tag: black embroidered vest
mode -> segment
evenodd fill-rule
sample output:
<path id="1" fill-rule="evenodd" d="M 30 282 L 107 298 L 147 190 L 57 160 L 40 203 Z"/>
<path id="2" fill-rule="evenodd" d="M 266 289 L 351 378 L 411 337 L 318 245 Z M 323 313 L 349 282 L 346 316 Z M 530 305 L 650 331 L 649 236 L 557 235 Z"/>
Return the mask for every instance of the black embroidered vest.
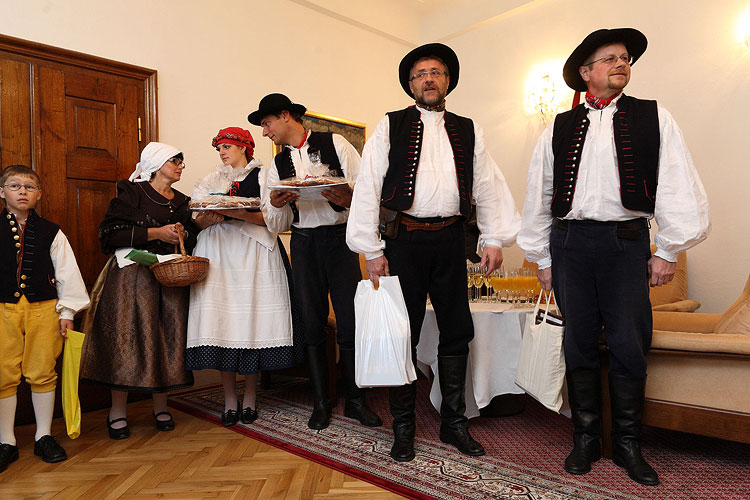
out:
<path id="1" fill-rule="evenodd" d="M 338 157 L 335 148 L 332 137 L 332 132 L 320 132 L 312 131 L 307 139 L 308 145 L 308 154 L 314 150 L 320 151 L 322 163 L 329 165 L 329 171 L 333 170 L 338 177 L 345 177 Z M 291 150 L 286 147 L 274 157 L 274 162 L 276 166 L 280 181 L 288 178 L 297 176 L 291 156 Z M 345 210 L 345 208 L 330 202 L 329 203 L 333 210 L 339 212 Z M 294 213 L 294 223 L 299 220 L 296 204 L 292 203 L 291 205 Z"/>
<path id="2" fill-rule="evenodd" d="M 253 198 L 260 197 L 260 187 L 258 178 L 259 176 L 260 168 L 256 167 L 241 181 L 237 181 L 233 183 L 228 194 L 231 196 L 236 196 Z"/>
<path id="3" fill-rule="evenodd" d="M 626 209 L 654 213 L 657 184 L 660 138 L 657 105 L 656 101 L 643 100 L 623 95 L 616 104 L 617 108 L 613 116 L 613 128 L 620 183 L 621 202 Z M 554 125 L 552 144 L 554 163 L 553 195 L 551 209 L 553 217 L 564 217 L 570 210 L 575 191 L 580 160 L 589 123 L 587 108 L 582 104 L 575 108 L 556 117 Z"/>
<path id="4" fill-rule="evenodd" d="M 392 210 L 403 211 L 412 207 L 414 196 L 414 185 L 420 158 L 424 126 L 421 120 L 421 113 L 414 105 L 405 109 L 388 113 L 390 130 L 389 137 L 390 141 L 389 164 L 382 188 L 381 205 Z M 473 161 L 475 140 L 473 120 L 446 111 L 444 118 L 446 131 L 452 148 L 458 184 L 460 213 L 466 217 L 470 217 L 473 180 Z"/>
<path id="5" fill-rule="evenodd" d="M 58 298 L 57 292 L 54 267 L 50 254 L 51 245 L 60 228 L 55 224 L 39 216 L 32 210 L 29 214 L 23 233 L 14 215 L 3 209 L 0 213 L 0 303 L 17 303 L 24 294 L 29 302 L 38 302 Z"/>

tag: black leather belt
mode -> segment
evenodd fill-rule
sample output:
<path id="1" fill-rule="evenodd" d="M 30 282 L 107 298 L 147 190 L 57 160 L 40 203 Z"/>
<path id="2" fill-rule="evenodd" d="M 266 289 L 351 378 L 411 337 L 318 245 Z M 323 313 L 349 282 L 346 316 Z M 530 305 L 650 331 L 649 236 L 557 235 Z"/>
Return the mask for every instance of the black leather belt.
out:
<path id="1" fill-rule="evenodd" d="M 640 230 L 646 228 L 650 227 L 647 219 L 641 218 L 618 222 L 582 221 L 571 221 L 557 218 L 553 218 L 552 226 L 567 231 L 570 224 L 595 225 L 616 225 L 617 237 L 621 239 L 640 239 Z"/>

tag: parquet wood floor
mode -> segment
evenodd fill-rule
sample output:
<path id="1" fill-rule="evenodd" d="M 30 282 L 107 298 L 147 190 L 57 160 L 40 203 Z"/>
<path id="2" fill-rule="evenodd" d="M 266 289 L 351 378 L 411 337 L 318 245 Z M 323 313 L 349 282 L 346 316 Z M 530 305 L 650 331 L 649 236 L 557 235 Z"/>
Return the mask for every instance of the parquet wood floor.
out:
<path id="1" fill-rule="evenodd" d="M 34 425 L 28 425 L 15 428 L 21 458 L 0 475 L 0 500 L 29 499 L 182 499 L 311 499 L 320 500 L 361 499 L 376 500 L 404 498 L 386 490 L 171 408 L 177 424 L 176 429 L 169 432 L 159 432 L 154 429 L 150 401 L 146 400 L 128 405 L 131 438 L 119 441 L 109 440 L 105 421 L 107 409 L 84 414 L 82 434 L 77 440 L 68 440 L 62 419 L 54 420 L 53 432 L 68 453 L 69 459 L 57 464 L 46 464 L 33 455 Z"/>

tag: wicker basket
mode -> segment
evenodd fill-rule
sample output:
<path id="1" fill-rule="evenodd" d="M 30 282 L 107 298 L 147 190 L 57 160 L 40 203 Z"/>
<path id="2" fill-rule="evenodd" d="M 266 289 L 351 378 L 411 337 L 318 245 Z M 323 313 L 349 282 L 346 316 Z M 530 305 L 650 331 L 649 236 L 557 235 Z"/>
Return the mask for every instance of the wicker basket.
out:
<path id="1" fill-rule="evenodd" d="M 150 268 L 156 278 L 163 286 L 174 287 L 187 286 L 203 280 L 207 276 L 209 259 L 203 257 L 191 256 L 186 255 L 183 238 L 183 233 L 182 228 L 178 225 L 178 233 L 180 249 L 182 256 L 172 260 L 164 262 L 158 262 L 151 265 Z"/>

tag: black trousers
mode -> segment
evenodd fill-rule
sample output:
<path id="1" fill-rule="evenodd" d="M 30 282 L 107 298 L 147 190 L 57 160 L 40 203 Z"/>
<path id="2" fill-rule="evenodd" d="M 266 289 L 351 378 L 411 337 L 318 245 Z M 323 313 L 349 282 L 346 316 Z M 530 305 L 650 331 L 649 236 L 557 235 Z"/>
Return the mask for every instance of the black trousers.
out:
<path id="1" fill-rule="evenodd" d="M 435 312 L 439 333 L 438 355 L 444 356 L 467 355 L 469 351 L 468 343 L 473 339 L 474 331 L 466 290 L 467 283 L 463 224 L 455 223 L 449 227 L 436 231 L 406 231 L 405 226 L 400 226 L 397 238 L 387 240 L 385 252 L 391 275 L 399 276 L 401 286 L 410 320 L 412 349 L 417 347 L 425 312 L 426 300 L 428 292 Z"/>
<path id="2" fill-rule="evenodd" d="M 617 223 L 587 221 L 569 221 L 567 230 L 552 226 L 550 238 L 550 248 L 552 260 L 552 279 L 556 298 L 566 319 L 564 349 L 567 372 L 577 369 L 600 370 L 598 347 L 603 327 L 610 358 L 610 374 L 643 379 L 646 375 L 646 354 L 651 344 L 652 330 L 652 316 L 648 280 L 648 261 L 651 255 L 648 227 L 636 230 L 635 239 L 617 238 Z"/>
<path id="3" fill-rule="evenodd" d="M 328 294 L 330 293 L 331 301 L 336 318 L 338 344 L 343 348 L 353 349 L 355 324 L 354 315 L 354 297 L 357 285 L 361 278 L 361 274 L 358 256 L 348 248 L 345 240 L 346 224 L 305 229 L 292 228 L 291 243 L 291 261 L 296 295 L 304 328 L 305 345 L 318 346 L 326 341 L 325 329 L 329 314 Z"/>

